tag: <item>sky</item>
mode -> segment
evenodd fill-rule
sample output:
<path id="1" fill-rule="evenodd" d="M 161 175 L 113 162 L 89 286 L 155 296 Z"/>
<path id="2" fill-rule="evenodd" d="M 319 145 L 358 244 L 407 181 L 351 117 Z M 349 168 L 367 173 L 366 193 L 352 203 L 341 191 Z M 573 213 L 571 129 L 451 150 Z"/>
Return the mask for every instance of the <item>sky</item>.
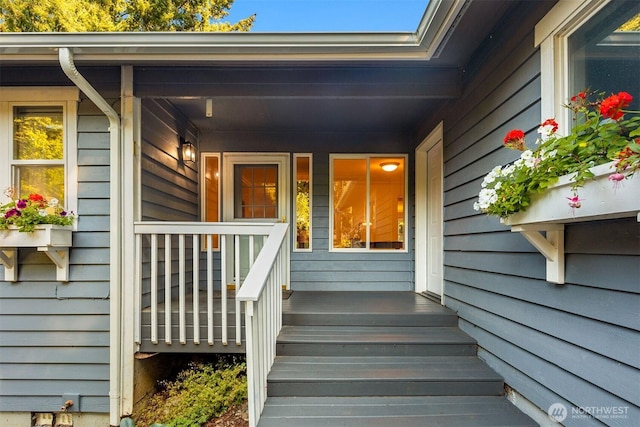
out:
<path id="1" fill-rule="evenodd" d="M 251 32 L 406 32 L 414 32 L 417 28 L 429 0 L 235 0 L 230 10 L 230 15 L 223 21 L 234 22 L 256 13 L 257 17 Z"/>

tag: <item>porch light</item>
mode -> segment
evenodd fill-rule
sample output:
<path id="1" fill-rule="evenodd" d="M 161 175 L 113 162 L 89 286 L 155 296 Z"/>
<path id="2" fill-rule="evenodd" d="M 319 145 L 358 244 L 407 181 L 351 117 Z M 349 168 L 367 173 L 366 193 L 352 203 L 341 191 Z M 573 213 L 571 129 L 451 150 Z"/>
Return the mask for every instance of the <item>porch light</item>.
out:
<path id="1" fill-rule="evenodd" d="M 207 98 L 205 104 L 205 115 L 207 118 L 211 118 L 213 115 L 213 101 L 211 98 Z"/>
<path id="2" fill-rule="evenodd" d="M 391 172 L 395 171 L 398 167 L 399 166 L 399 162 L 382 162 L 384 163 L 380 163 L 380 165 L 383 170 L 387 172 Z"/>
<path id="3" fill-rule="evenodd" d="M 190 141 L 186 141 L 185 139 L 181 137 L 180 142 L 182 153 L 182 159 L 185 164 L 190 163 L 195 163 L 196 159 L 196 147 Z"/>

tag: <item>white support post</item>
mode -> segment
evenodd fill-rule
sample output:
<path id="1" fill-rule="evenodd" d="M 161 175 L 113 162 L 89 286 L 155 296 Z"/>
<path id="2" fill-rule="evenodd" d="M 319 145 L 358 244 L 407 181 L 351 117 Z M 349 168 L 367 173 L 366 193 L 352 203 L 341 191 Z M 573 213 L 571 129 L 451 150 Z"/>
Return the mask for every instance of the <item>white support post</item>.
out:
<path id="1" fill-rule="evenodd" d="M 564 232 L 564 224 L 531 224 L 527 225 L 512 226 L 510 231 L 521 233 L 546 259 L 546 280 L 553 283 L 564 284 L 565 274 Z M 544 237 L 541 232 L 545 232 Z"/>
<path id="2" fill-rule="evenodd" d="M 56 281 L 67 282 L 69 281 L 68 275 L 69 265 L 69 248 L 59 248 L 48 246 L 38 247 L 37 250 L 46 254 L 51 261 L 55 264 L 56 268 Z"/>
<path id="3" fill-rule="evenodd" d="M 17 249 L 5 249 L 0 250 L 0 262 L 4 265 L 5 271 L 5 280 L 11 282 L 16 282 L 18 274 L 17 261 Z"/>

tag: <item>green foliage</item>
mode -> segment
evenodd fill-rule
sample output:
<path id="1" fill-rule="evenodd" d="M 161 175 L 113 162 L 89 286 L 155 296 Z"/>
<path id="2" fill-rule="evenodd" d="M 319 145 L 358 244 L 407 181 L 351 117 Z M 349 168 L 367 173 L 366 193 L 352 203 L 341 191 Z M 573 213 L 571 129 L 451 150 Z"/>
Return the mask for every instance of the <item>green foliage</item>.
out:
<path id="1" fill-rule="evenodd" d="M 53 199 L 46 201 L 40 194 L 30 194 L 28 198 L 24 198 L 13 200 L 13 189 L 8 189 L 6 194 L 12 201 L 0 206 L 0 229 L 6 229 L 12 225 L 18 227 L 19 232 L 30 232 L 34 231 L 36 225 L 45 224 L 68 226 L 72 225 L 75 219 L 75 215 L 71 212 L 66 212 L 59 204 L 57 199 Z"/>
<path id="2" fill-rule="evenodd" d="M 185 31 L 236 32 L 249 31 L 255 20 L 255 14 L 235 23 L 221 21 L 227 16 L 234 0 L 71 0 L 0 0 L 0 32 L 111 32 L 134 31 Z"/>
<path id="3" fill-rule="evenodd" d="M 231 406 L 241 404 L 247 397 L 246 364 L 237 358 L 228 357 L 220 359 L 214 363 L 193 362 L 184 370 L 179 373 L 174 381 L 167 381 L 159 383 L 161 390 L 145 402 L 136 412 L 134 419 L 138 427 L 150 426 L 156 423 L 169 427 L 193 427 L 202 425 L 212 418 L 221 415 Z"/>
<path id="4" fill-rule="evenodd" d="M 558 181 L 559 176 L 571 175 L 573 197 L 567 197 L 570 207 L 579 208 L 578 190 L 588 180 L 593 178 L 592 167 L 616 161 L 616 169 L 610 178 L 615 182 L 630 177 L 640 169 L 640 118 L 637 111 L 624 110 L 632 101 L 632 96 L 625 92 L 602 99 L 603 94 L 597 94 L 599 98 L 593 102 L 588 98 L 593 94 L 582 92 L 565 105 L 575 113 L 574 124 L 570 134 L 563 136 L 555 134 L 558 126 L 554 119 L 547 119 L 538 130 L 541 136 L 536 149 L 527 149 L 524 142 L 524 132 L 517 130 L 510 131 L 505 138 L 505 146 L 521 150 L 522 154 L 514 163 L 504 166 L 497 166 L 484 178 L 478 200 L 474 205 L 474 209 L 493 215 L 504 217 L 527 209 L 533 195 L 543 192 Z"/>

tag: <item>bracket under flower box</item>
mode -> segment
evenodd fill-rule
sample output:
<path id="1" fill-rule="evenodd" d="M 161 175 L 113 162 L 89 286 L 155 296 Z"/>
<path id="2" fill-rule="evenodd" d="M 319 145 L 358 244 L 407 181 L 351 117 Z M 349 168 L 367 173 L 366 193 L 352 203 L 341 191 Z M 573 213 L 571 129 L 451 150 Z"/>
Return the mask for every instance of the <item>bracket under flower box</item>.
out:
<path id="1" fill-rule="evenodd" d="M 69 248 L 72 243 L 72 227 L 49 225 L 38 225 L 33 232 L 20 232 L 14 226 L 6 230 L 0 230 L 0 263 L 4 264 L 5 272 L 5 281 L 16 282 L 18 277 L 18 248 L 29 247 L 35 247 L 39 251 L 45 253 L 48 257 L 56 266 L 56 280 L 63 282 L 68 282 L 69 258 Z"/>
<path id="2" fill-rule="evenodd" d="M 530 205 L 526 211 L 517 213 L 501 220 L 503 224 L 511 226 L 511 231 L 520 233 L 547 259 L 547 281 L 560 284 L 564 284 L 564 224 L 576 222 L 631 217 L 636 217 L 640 223 L 640 174 L 619 182 L 612 182 L 608 178 L 614 171 L 613 162 L 590 169 L 596 176 L 577 190 L 581 206 L 577 208 L 571 208 L 568 203 L 568 198 L 572 196 L 570 175 L 561 177 L 557 183 L 542 194 L 534 196 Z"/>

